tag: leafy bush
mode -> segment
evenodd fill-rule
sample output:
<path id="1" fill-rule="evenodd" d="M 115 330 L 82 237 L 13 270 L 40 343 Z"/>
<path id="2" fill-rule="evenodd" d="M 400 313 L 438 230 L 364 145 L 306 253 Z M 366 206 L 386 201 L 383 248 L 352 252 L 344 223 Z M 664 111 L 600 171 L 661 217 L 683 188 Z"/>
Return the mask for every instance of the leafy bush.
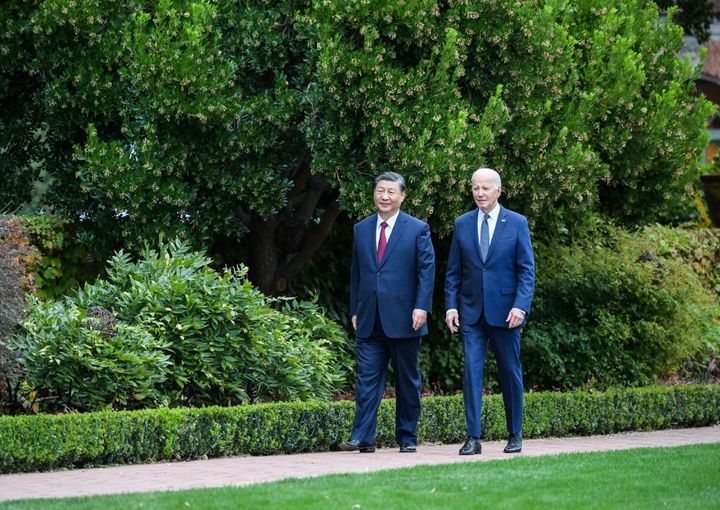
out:
<path id="1" fill-rule="evenodd" d="M 8 348 L 5 344 L 0 341 L 0 414 L 18 414 L 23 408 L 26 400 L 21 397 L 20 390 L 23 379 L 23 371 L 18 353 Z"/>
<path id="2" fill-rule="evenodd" d="M 158 251 L 147 249 L 136 263 L 127 254 L 120 252 L 110 261 L 106 278 L 87 286 L 75 296 L 45 303 L 34 302 L 21 334 L 14 342 L 24 351 L 28 379 L 31 384 L 72 407 L 98 409 L 110 406 L 116 409 L 155 405 L 203 405 L 286 399 L 330 398 L 333 389 L 342 384 L 344 374 L 350 362 L 345 352 L 346 340 L 339 327 L 323 318 L 312 303 L 289 304 L 285 313 L 273 308 L 270 301 L 247 281 L 245 268 L 231 269 L 219 274 L 209 267 L 211 260 L 178 241 L 164 246 Z M 114 324 L 103 314 L 98 309 L 112 312 Z"/>
<path id="3" fill-rule="evenodd" d="M 521 349 L 526 388 L 541 390 L 578 388 L 588 386 L 637 385 L 669 376 L 678 371 L 681 379 L 702 382 L 711 381 L 720 352 L 719 333 L 718 277 L 720 270 L 720 234 L 714 229 L 688 229 L 653 225 L 629 234 L 595 217 L 587 219 L 586 229 L 571 234 L 574 242 L 560 238 L 565 247 L 535 238 L 537 271 L 536 294 L 528 326 L 524 329 Z M 462 341 L 458 335 L 450 335 L 444 323 L 444 302 L 439 298 L 430 319 L 431 332 L 423 345 L 422 362 L 424 380 L 435 390 L 450 392 L 462 388 L 463 374 Z M 485 387 L 492 391 L 499 391 L 495 359 L 490 353 L 485 372 Z M 435 296 L 443 296 L 444 279 L 439 277 Z M 438 274 L 443 276 L 445 263 L 442 257 L 437 260 Z M 445 239 L 436 242 L 436 252 L 443 255 Z"/>
<path id="4" fill-rule="evenodd" d="M 44 213 L 37 213 L 17 216 L 11 215 L 0 218 L 0 302 L 7 303 L 5 307 L 0 308 L 0 335 L 8 330 L 6 324 L 10 316 L 15 317 L 13 324 L 17 322 L 22 308 L 22 293 L 30 292 L 42 298 L 58 297 L 77 288 L 80 282 L 88 278 L 88 262 L 85 258 L 85 253 L 73 236 L 64 219 Z"/>
<path id="5" fill-rule="evenodd" d="M 674 228 L 658 225 L 644 227 L 636 237 L 637 249 L 651 257 L 665 260 L 670 259 L 679 259 L 693 269 L 708 290 L 720 296 L 720 230 L 713 228 L 698 228 L 694 229 Z"/>
<path id="6" fill-rule="evenodd" d="M 707 290 L 716 297 L 716 304 L 720 299 L 720 230 L 712 228 L 702 228 L 692 229 L 672 228 L 656 225 L 643 228 L 637 238 L 638 249 L 643 251 L 644 256 L 663 260 L 670 259 L 679 259 L 696 273 Z M 699 353 L 694 357 L 684 361 L 677 375 L 680 379 L 702 382 L 720 381 L 720 343 L 717 337 L 709 336 L 705 341 Z M 720 312 L 716 312 L 717 318 Z"/>
<path id="7" fill-rule="evenodd" d="M 224 408 L 172 409 L 10 417 L 0 417 L 0 473 L 30 471 L 104 464 L 151 462 L 247 454 L 259 455 L 330 450 L 345 438 L 353 419 L 353 403 L 346 401 L 329 403 L 315 402 L 276 403 Z M 611 390 L 607 392 L 533 393 L 526 395 L 524 433 L 526 437 L 558 436 L 712 425 L 720 422 L 720 385 L 682 386 Z M 461 441 L 466 430 L 462 396 L 424 398 L 418 433 L 420 441 L 448 443 Z M 501 397 L 494 394 L 485 399 L 482 417 L 484 440 L 504 439 L 506 431 Z M 382 401 L 379 411 L 377 442 L 379 446 L 395 446 L 394 415 L 395 401 L 390 399 Z"/>
<path id="8" fill-rule="evenodd" d="M 346 334 L 340 326 L 326 317 L 317 307 L 317 296 L 308 301 L 300 301 L 293 298 L 279 300 L 283 303 L 282 312 L 292 318 L 296 329 L 301 335 L 297 346 L 298 354 L 290 352 L 293 357 L 297 357 L 297 361 L 306 360 L 301 364 L 295 363 L 286 368 L 286 377 L 308 381 L 324 381 L 324 386 L 330 387 L 334 389 L 343 389 L 333 375 L 334 370 L 330 367 L 336 358 L 343 361 L 343 382 L 352 377 L 353 351 L 348 344 Z M 317 349 L 317 346 L 324 346 L 328 349 Z M 305 390 L 311 390 L 310 385 Z M 332 356 L 327 355 L 334 352 Z"/>
<path id="9" fill-rule="evenodd" d="M 716 296 L 707 291 L 694 268 L 676 255 L 665 252 L 655 236 L 659 231 L 630 234 L 607 226 L 605 238 L 568 247 L 537 245 L 537 287 L 531 320 L 524 334 L 523 358 L 526 386 L 544 388 L 574 388 L 596 385 L 600 386 L 645 384 L 676 372 L 683 361 L 691 359 L 704 350 L 718 348 L 720 308 Z"/>
<path id="10" fill-rule="evenodd" d="M 23 323 L 24 333 L 12 343 L 23 352 L 23 363 L 27 378 L 34 388 L 47 391 L 42 400 L 56 401 L 80 410 L 111 408 L 138 408 L 167 404 L 158 386 L 166 380 L 169 361 L 162 339 L 153 337 L 144 327 L 121 322 L 107 330 L 98 327 L 98 322 L 87 309 L 82 308 L 68 298 L 59 302 L 34 300 Z"/>
<path id="11" fill-rule="evenodd" d="M 74 238 L 66 220 L 58 216 L 41 213 L 19 216 L 22 227 L 41 256 L 35 266 L 35 282 L 37 289 L 36 294 L 42 298 L 59 297 L 75 289 L 86 279 L 85 252 Z"/>

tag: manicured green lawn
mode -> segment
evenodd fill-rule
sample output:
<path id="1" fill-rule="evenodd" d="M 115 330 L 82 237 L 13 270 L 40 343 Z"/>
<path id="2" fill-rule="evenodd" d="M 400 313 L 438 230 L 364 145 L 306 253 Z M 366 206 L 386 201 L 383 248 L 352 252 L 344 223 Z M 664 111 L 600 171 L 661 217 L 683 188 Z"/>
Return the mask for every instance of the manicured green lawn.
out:
<path id="1" fill-rule="evenodd" d="M 535 508 L 562 509 L 613 508 L 632 509 L 647 508 L 720 509 L 720 444 L 669 448 L 645 449 L 587 454 L 570 454 L 547 457 L 518 457 L 503 461 L 481 462 L 399 469 L 360 475 L 337 475 L 311 479 L 285 481 L 245 487 L 55 500 L 30 500 L 0 504 L 0 509 L 193 509 L 348 509 L 416 510 L 441 508 L 454 509 L 514 509 Z"/>

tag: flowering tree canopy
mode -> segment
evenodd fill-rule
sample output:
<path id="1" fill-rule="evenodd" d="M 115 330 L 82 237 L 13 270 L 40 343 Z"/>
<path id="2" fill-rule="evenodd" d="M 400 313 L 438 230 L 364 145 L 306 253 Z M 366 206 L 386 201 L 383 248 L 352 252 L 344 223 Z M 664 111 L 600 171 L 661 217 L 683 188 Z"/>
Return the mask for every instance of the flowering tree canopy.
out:
<path id="1" fill-rule="evenodd" d="M 252 278 L 263 290 L 278 293 L 320 246 L 342 210 L 356 219 L 373 211 L 370 190 L 373 176 L 388 169 L 404 174 L 409 184 L 405 210 L 429 221 L 438 236 L 450 233 L 453 218 L 468 208 L 470 172 L 483 164 L 502 173 L 505 203 L 526 213 L 538 228 L 561 229 L 586 212 L 599 212 L 626 223 L 650 221 L 682 195 L 695 177 L 709 108 L 705 100 L 693 95 L 696 70 L 675 56 L 682 45 L 682 28 L 660 18 L 655 4 L 641 0 L 450 0 L 327 0 L 307 1 L 167 0 L 28 0 L 0 5 L 0 100 L 0 162 L 7 177 L 0 192 L 0 202 L 16 208 L 41 190 L 43 200 L 73 218 L 92 246 L 137 246 L 162 234 L 189 238 L 232 260 L 245 245 Z"/>

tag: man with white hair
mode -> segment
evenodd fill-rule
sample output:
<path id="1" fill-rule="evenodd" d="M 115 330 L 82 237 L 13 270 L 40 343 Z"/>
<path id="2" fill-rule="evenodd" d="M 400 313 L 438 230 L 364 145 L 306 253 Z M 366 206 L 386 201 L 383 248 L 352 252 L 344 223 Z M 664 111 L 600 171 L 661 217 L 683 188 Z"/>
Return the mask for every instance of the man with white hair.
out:
<path id="1" fill-rule="evenodd" d="M 520 360 L 520 328 L 526 323 L 534 290 L 534 257 L 527 220 L 524 216 L 504 208 L 498 202 L 501 192 L 501 179 L 497 172 L 488 168 L 479 168 L 472 176 L 472 192 L 477 208 L 456 219 L 446 274 L 446 323 L 451 333 L 461 331 L 464 354 L 464 398 L 467 427 L 467 438 L 459 453 L 463 455 L 481 454 L 481 416 L 483 373 L 488 344 L 492 347 L 498 363 L 500 387 L 502 392 L 509 438 L 504 453 L 519 453 L 522 448 L 523 394 L 522 371 Z"/>

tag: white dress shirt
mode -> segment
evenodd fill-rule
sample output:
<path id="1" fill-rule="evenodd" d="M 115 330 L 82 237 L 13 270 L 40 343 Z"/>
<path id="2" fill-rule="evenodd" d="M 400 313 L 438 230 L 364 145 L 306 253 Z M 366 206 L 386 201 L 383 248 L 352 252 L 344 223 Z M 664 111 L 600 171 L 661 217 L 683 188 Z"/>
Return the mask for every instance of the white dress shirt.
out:
<path id="1" fill-rule="evenodd" d="M 381 228 L 381 222 L 386 221 L 388 226 L 385 229 L 386 242 L 387 240 L 389 243 L 389 239 L 397 219 L 399 215 L 399 211 L 387 220 L 382 219 L 379 214 L 377 215 L 376 232 L 375 240 L 376 242 L 376 250 L 379 244 Z"/>
<path id="2" fill-rule="evenodd" d="M 488 246 L 492 245 L 492 240 L 495 229 L 499 215 L 500 207 L 498 202 L 495 206 L 489 213 L 489 217 L 487 222 L 488 224 L 488 239 L 489 243 Z M 480 235 L 482 223 L 484 219 L 485 213 L 481 210 L 479 210 L 478 218 L 477 223 L 477 231 L 478 239 L 480 239 Z"/>

